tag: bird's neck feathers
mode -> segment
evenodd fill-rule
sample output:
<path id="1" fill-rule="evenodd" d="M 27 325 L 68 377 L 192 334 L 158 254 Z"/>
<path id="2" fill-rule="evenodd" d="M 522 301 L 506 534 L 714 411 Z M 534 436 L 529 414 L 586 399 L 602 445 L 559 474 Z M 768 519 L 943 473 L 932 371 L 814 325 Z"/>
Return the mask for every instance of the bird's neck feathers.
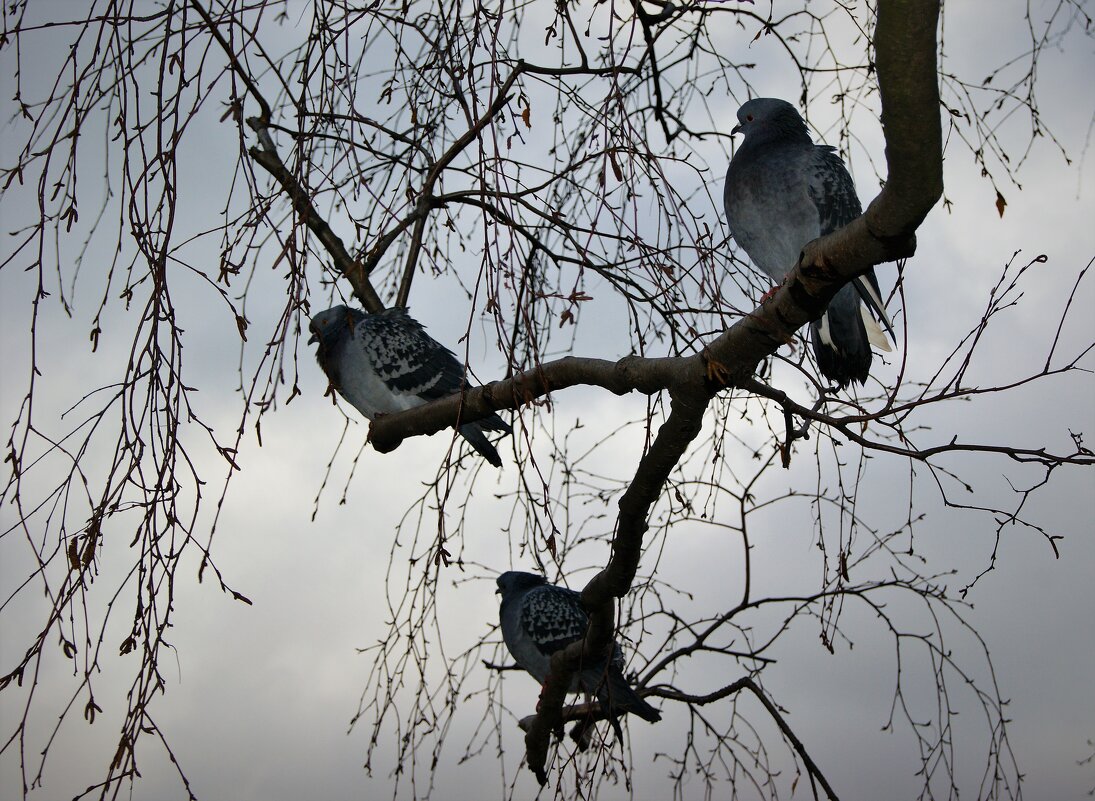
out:
<path id="1" fill-rule="evenodd" d="M 801 145 L 812 145 L 813 143 L 805 123 L 797 113 L 775 115 L 750 131 L 743 141 L 739 150 L 746 150 L 773 143 Z"/>
<path id="2" fill-rule="evenodd" d="M 329 351 L 338 347 L 349 340 L 353 333 L 354 323 L 349 321 L 344 325 L 337 326 L 324 330 L 319 337 L 319 349 L 322 353 L 323 350 Z"/>
<path id="3" fill-rule="evenodd" d="M 317 361 L 334 384 L 338 384 L 338 362 L 336 355 L 338 349 L 348 341 L 351 335 L 351 325 L 346 325 L 331 329 L 326 329 L 318 334 L 318 340 L 316 352 Z"/>
<path id="4" fill-rule="evenodd" d="M 504 607 L 513 599 L 521 596 L 528 591 L 547 584 L 546 580 L 543 576 L 517 571 L 510 571 L 503 575 L 500 584 L 502 591 L 502 606 Z"/>
<path id="5" fill-rule="evenodd" d="M 509 593 L 505 593 L 501 595 L 501 597 L 499 610 L 501 615 L 512 605 L 515 599 L 515 594 Z"/>

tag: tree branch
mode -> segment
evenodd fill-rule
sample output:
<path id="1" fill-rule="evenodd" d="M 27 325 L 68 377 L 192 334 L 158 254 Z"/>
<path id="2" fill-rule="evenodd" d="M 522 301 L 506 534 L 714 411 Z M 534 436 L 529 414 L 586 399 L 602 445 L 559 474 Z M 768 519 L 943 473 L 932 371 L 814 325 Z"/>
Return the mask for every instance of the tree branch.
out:
<path id="1" fill-rule="evenodd" d="M 668 390 L 673 398 L 671 413 L 639 465 L 621 504 L 610 562 L 586 585 L 581 598 L 591 618 L 586 637 L 554 655 L 537 716 L 526 731 L 527 762 L 542 784 L 546 782 L 545 766 L 550 733 L 562 724 L 562 706 L 573 670 L 584 660 L 599 657 L 612 645 L 615 598 L 623 597 L 631 587 L 639 561 L 650 507 L 659 497 L 666 479 L 698 432 L 707 403 L 718 389 L 749 384 L 760 362 L 789 340 L 802 325 L 819 318 L 836 292 L 851 279 L 877 264 L 911 255 L 915 249 L 915 231 L 942 193 L 942 150 L 935 62 L 935 34 L 940 4 L 935 0 L 883 0 L 879 6 L 876 41 L 878 74 L 890 180 L 861 217 L 839 231 L 809 243 L 783 286 L 766 302 L 711 342 L 700 355 L 674 359 L 627 358 L 615 363 L 590 359 L 562 359 L 508 379 L 374 421 L 369 434 L 377 451 L 392 451 L 404 438 L 479 419 L 498 409 L 519 407 L 554 390 L 580 383 L 601 386 L 619 395 L 635 389 L 648 393 Z"/>
<path id="2" fill-rule="evenodd" d="M 505 106 L 510 98 L 509 92 L 518 77 L 524 70 L 524 62 L 519 61 L 500 88 L 494 100 L 480 118 L 460 137 L 452 144 L 430 169 L 420 190 L 415 214 L 416 218 L 415 225 L 395 305 L 406 308 L 409 298 L 410 289 L 422 244 L 424 230 L 432 200 L 433 187 L 448 166 L 483 130 Z"/>
<path id="3" fill-rule="evenodd" d="M 527 370 L 507 379 L 472 388 L 411 410 L 377 417 L 370 425 L 369 439 L 379 453 L 394 451 L 406 437 L 433 434 L 451 426 L 481 419 L 500 409 L 517 409 L 551 392 L 578 385 L 599 386 L 621 396 L 635 390 L 650 394 L 685 384 L 703 377 L 698 357 L 677 357 L 645 358 L 629 356 L 614 362 L 601 359 L 581 357 L 565 357 Z"/>
<path id="4" fill-rule="evenodd" d="M 706 392 L 693 392 L 690 396 L 678 395 L 674 397 L 670 416 L 661 427 L 653 444 L 641 459 L 634 478 L 618 504 L 620 510 L 608 565 L 588 582 L 581 594 L 581 600 L 589 615 L 589 624 L 585 637 L 552 654 L 550 672 L 541 695 L 538 713 L 525 732 L 526 755 L 529 766 L 543 786 L 546 782 L 546 761 L 551 732 L 562 726 L 562 706 L 569 688 L 572 674 L 583 664 L 602 658 L 612 646 L 614 630 L 614 598 L 624 597 L 630 589 L 638 567 L 650 507 L 656 502 L 670 473 L 701 429 L 702 419 L 710 397 Z"/>
<path id="5" fill-rule="evenodd" d="M 350 256 L 344 244 L 316 210 L 308 194 L 281 160 L 269 132 L 271 120 L 271 107 L 239 60 L 231 46 L 205 8 L 196 0 L 192 0 L 192 5 L 202 19 L 210 33 L 218 43 L 228 59 L 231 69 L 244 84 L 260 106 L 260 116 L 247 118 L 248 126 L 255 132 L 260 144 L 249 149 L 250 156 L 272 175 L 289 197 L 296 212 L 317 237 L 331 256 L 336 268 L 348 279 L 361 303 L 371 312 L 381 311 L 385 307 L 368 279 L 368 273 L 359 262 Z"/>
<path id="6" fill-rule="evenodd" d="M 266 121 L 257 117 L 250 117 L 247 122 L 259 139 L 260 145 L 249 149 L 250 155 L 275 178 L 290 199 L 296 212 L 324 246 L 332 258 L 335 266 L 350 282 L 355 294 L 367 310 L 374 313 L 385 309 L 384 305 L 371 283 L 361 263 L 350 255 L 343 242 L 316 210 L 308 194 L 296 178 L 283 163 L 269 134 Z"/>

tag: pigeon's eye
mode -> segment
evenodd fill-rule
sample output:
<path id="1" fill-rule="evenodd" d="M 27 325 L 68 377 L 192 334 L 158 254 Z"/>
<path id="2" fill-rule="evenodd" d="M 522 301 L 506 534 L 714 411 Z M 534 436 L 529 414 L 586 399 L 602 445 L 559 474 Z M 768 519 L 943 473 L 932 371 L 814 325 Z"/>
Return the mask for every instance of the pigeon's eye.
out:
<path id="1" fill-rule="evenodd" d="M 753 121 L 754 118 L 753 115 L 749 114 L 746 117 L 746 121 L 749 122 Z"/>

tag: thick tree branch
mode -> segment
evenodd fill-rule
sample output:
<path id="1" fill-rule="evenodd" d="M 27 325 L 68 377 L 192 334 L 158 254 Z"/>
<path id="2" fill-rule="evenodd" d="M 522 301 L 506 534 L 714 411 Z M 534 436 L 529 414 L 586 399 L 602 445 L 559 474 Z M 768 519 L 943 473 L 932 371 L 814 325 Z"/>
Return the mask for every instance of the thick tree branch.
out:
<path id="1" fill-rule="evenodd" d="M 710 398 L 705 391 L 699 390 L 687 395 L 674 395 L 670 416 L 661 427 L 651 447 L 642 457 L 634 478 L 619 503 L 620 511 L 608 566 L 588 582 L 582 593 L 582 602 L 589 614 L 589 625 L 585 637 L 552 655 L 550 676 L 544 686 L 536 719 L 529 724 L 525 737 L 528 764 L 542 785 L 546 783 L 546 762 L 551 733 L 563 725 L 562 708 L 572 675 L 582 664 L 602 658 L 612 648 L 614 628 L 614 598 L 623 597 L 629 591 L 637 570 L 650 507 L 657 501 L 668 477 L 700 430 L 703 416 Z"/>
<path id="2" fill-rule="evenodd" d="M 870 231 L 879 241 L 911 237 L 941 196 L 943 189 L 942 156 L 942 134 L 936 57 L 939 4 L 938 0 L 887 0 L 879 3 L 878 18 L 874 37 L 876 62 L 882 99 L 881 120 L 885 135 L 888 172 L 886 186 L 864 214 Z"/>
<path id="3" fill-rule="evenodd" d="M 646 358 L 629 356 L 615 362 L 593 358 L 565 357 L 522 372 L 508 379 L 473 388 L 407 412 L 381 416 L 372 421 L 369 436 L 374 448 L 383 453 L 393 451 L 406 437 L 432 434 L 463 422 L 481 419 L 500 409 L 517 409 L 551 392 L 578 385 L 599 386 L 621 396 L 635 390 L 649 394 L 684 385 L 702 378 L 702 365 L 697 357 Z"/>

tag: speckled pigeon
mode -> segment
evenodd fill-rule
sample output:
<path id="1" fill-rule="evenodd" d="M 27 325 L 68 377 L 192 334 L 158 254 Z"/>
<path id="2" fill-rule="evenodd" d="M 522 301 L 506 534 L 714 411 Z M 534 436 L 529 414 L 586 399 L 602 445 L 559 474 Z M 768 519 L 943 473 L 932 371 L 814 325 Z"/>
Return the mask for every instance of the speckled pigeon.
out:
<path id="1" fill-rule="evenodd" d="M 429 336 L 421 325 L 402 308 L 392 308 L 371 314 L 339 305 L 317 314 L 311 318 L 309 343 L 318 342 L 317 359 L 333 387 L 370 421 L 378 415 L 406 410 L 460 391 L 464 381 L 464 369 L 453 353 Z M 459 433 L 494 466 L 502 466 L 499 454 L 484 434 L 484 430 L 511 432 L 511 427 L 495 414 L 487 418 L 459 426 Z"/>
<path id="2" fill-rule="evenodd" d="M 747 101 L 737 113 L 739 124 L 732 131 L 744 134 L 727 170 L 724 203 L 731 234 L 756 265 L 778 283 L 783 281 L 808 242 L 842 227 L 860 215 L 861 206 L 851 177 L 833 147 L 814 144 L 798 111 L 788 102 L 767 97 Z M 811 324 L 813 348 L 821 373 L 842 389 L 852 382 L 866 382 L 872 360 L 871 343 L 888 352 L 891 348 L 872 313 L 891 331 L 873 269 L 839 290 L 821 319 Z"/>
<path id="3" fill-rule="evenodd" d="M 515 661 L 542 684 L 547 680 L 552 654 L 584 636 L 588 623 L 588 617 L 577 592 L 550 584 L 541 576 L 525 572 L 509 571 L 497 577 L 497 592 L 501 594 L 500 621 L 503 638 Z M 607 664 L 603 661 L 585 666 L 573 678 L 569 692 L 581 691 L 595 695 L 613 718 L 629 711 L 650 722 L 661 720 L 660 712 L 640 697 L 628 684 L 622 672 L 624 661 L 619 644 L 614 644 L 613 659 Z"/>

